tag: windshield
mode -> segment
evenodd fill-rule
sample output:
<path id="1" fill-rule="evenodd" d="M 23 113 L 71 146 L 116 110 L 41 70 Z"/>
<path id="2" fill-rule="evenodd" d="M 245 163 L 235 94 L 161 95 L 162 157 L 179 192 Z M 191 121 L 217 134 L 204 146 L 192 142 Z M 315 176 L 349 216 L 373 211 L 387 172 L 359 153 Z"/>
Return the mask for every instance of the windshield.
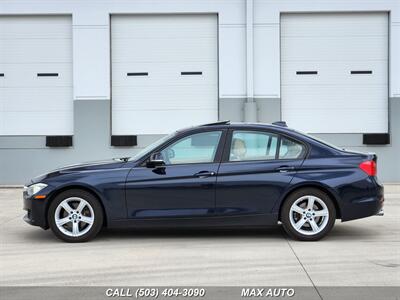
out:
<path id="1" fill-rule="evenodd" d="M 150 153 L 156 148 L 169 139 L 176 135 L 176 132 L 173 133 L 168 135 L 167 135 L 149 145 L 141 150 L 130 158 L 129 161 L 133 161 L 137 160 L 146 155 Z"/>

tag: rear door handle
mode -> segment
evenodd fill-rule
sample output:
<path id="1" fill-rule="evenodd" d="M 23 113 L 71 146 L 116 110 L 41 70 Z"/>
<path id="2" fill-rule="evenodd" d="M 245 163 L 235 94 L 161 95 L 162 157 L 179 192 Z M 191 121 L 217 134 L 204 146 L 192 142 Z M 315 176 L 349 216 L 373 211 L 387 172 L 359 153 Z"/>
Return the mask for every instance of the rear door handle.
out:
<path id="1" fill-rule="evenodd" d="M 284 165 L 286 166 L 281 166 L 275 169 L 276 170 L 280 172 L 287 172 L 295 170 L 295 167 L 293 166 L 288 166 Z"/>
<path id="2" fill-rule="evenodd" d="M 194 177 L 203 178 L 205 178 L 210 177 L 215 175 L 215 172 L 205 171 L 201 171 L 199 172 L 194 174 Z"/>

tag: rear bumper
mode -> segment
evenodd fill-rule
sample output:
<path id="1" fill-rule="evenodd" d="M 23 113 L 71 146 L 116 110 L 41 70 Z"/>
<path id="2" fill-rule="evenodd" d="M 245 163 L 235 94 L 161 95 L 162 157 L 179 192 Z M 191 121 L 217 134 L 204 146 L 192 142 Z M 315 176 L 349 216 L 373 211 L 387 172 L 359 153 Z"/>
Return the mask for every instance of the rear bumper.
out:
<path id="1" fill-rule="evenodd" d="M 342 221 L 348 221 L 362 218 L 375 215 L 383 215 L 384 197 L 384 189 L 382 185 L 374 180 L 374 185 L 371 189 L 371 196 L 367 198 L 357 199 L 343 205 L 342 214 Z"/>

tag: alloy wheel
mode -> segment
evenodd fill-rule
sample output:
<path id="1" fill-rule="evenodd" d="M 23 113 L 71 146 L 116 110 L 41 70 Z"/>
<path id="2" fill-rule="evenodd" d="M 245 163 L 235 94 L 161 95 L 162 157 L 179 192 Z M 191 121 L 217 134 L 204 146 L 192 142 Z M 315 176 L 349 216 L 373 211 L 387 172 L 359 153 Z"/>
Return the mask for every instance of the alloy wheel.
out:
<path id="1" fill-rule="evenodd" d="M 55 223 L 58 229 L 64 234 L 68 236 L 75 237 L 79 237 L 85 234 L 90 230 L 93 225 L 95 216 L 94 211 L 92 207 L 89 202 L 81 198 L 77 197 L 70 197 L 60 202 L 55 211 L 54 217 Z"/>
<path id="2" fill-rule="evenodd" d="M 327 206 L 323 200 L 315 196 L 311 195 L 307 195 L 299 198 L 292 204 L 290 208 L 289 215 L 290 222 L 293 228 L 298 232 L 304 235 L 313 235 L 317 234 L 323 230 L 327 226 L 329 219 L 329 211 Z"/>

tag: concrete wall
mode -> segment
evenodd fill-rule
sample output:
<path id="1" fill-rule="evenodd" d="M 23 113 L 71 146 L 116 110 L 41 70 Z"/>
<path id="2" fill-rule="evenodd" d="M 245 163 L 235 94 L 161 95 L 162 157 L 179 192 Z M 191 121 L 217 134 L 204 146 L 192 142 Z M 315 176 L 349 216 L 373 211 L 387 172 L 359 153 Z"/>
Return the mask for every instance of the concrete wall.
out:
<path id="1" fill-rule="evenodd" d="M 73 78 L 74 126 L 73 147 L 57 149 L 45 147 L 45 136 L 0 136 L 0 184 L 22 184 L 31 177 L 69 163 L 120 156 L 129 156 L 159 137 L 158 135 L 138 135 L 138 147 L 110 147 L 111 124 L 110 31 L 110 14 L 129 13 L 219 13 L 219 118 L 237 121 L 245 120 L 244 105 L 246 101 L 254 101 L 258 117 L 253 121 L 270 122 L 281 119 L 280 86 L 280 14 L 286 12 L 373 11 L 390 11 L 389 100 L 389 130 L 391 134 L 391 145 L 368 147 L 362 144 L 362 134 L 325 134 L 320 136 L 330 142 L 353 149 L 376 152 L 379 156 L 379 166 L 380 178 L 387 182 L 400 182 L 400 160 L 398 156 L 400 149 L 400 56 L 396 54 L 400 52 L 400 2 L 392 0 L 366 1 L 349 0 L 307 1 L 254 0 L 251 6 L 244 0 L 138 0 L 134 1 L 114 0 L 89 0 L 53 1 L 35 0 L 28 3 L 22 0 L 2 1 L 0 8 L 0 15 L 31 14 L 39 15 L 52 14 L 72 14 L 73 24 Z"/>

